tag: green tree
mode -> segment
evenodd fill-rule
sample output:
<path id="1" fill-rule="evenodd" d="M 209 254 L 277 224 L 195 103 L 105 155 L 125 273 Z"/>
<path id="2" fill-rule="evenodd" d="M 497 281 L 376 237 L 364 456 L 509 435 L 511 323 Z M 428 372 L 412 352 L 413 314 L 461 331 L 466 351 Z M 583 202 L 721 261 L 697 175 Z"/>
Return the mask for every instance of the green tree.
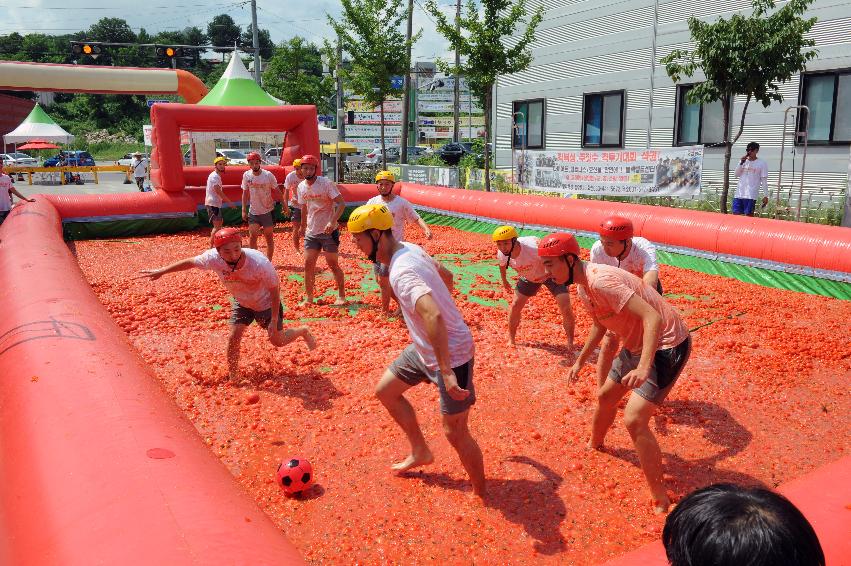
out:
<path id="1" fill-rule="evenodd" d="M 260 57 L 264 60 L 268 60 L 273 56 L 275 49 L 274 43 L 271 39 L 269 30 L 261 28 L 258 31 L 258 38 Z M 245 46 L 253 46 L 253 29 L 252 24 L 248 24 L 247 28 L 242 35 L 242 44 Z"/>
<path id="2" fill-rule="evenodd" d="M 318 47 L 301 37 L 296 36 L 280 45 L 267 63 L 263 76 L 263 87 L 271 94 L 291 104 L 314 104 L 320 113 L 329 113 L 334 111 L 329 101 L 335 90 L 333 79 L 329 76 L 324 76 L 320 51 Z"/>
<path id="3" fill-rule="evenodd" d="M 229 47 L 240 41 L 241 29 L 228 14 L 221 14 L 216 16 L 208 23 L 207 30 L 207 35 L 212 45 L 222 47 Z M 223 54 L 231 50 L 216 50 L 215 51 Z"/>
<path id="4" fill-rule="evenodd" d="M 0 36 L 0 58 L 7 59 L 12 59 L 17 56 L 21 52 L 23 45 L 23 36 L 16 32 L 12 32 L 11 34 Z"/>
<path id="5" fill-rule="evenodd" d="M 447 39 L 453 50 L 458 50 L 462 59 L 460 67 L 439 62 L 440 68 L 445 72 L 466 77 L 469 89 L 477 98 L 484 109 L 486 140 L 491 140 L 493 91 L 497 76 L 516 73 L 528 68 L 532 60 L 532 55 L 528 46 L 534 39 L 535 30 L 543 18 L 543 8 L 539 7 L 527 20 L 526 0 L 484 0 L 478 5 L 472 0 L 467 0 L 465 11 L 459 19 L 457 30 L 455 20 L 449 20 L 439 9 L 435 0 L 427 0 L 426 9 L 436 21 L 437 31 Z M 485 174 L 485 190 L 490 191 L 490 159 L 488 143 L 484 145 Z M 525 24 L 525 28 L 516 42 L 507 43 L 505 39 L 513 35 L 516 28 Z"/>
<path id="6" fill-rule="evenodd" d="M 186 45 L 193 45 L 197 46 L 206 45 L 208 40 L 207 34 L 204 33 L 201 29 L 196 26 L 188 27 L 183 30 L 184 41 Z"/>
<path id="7" fill-rule="evenodd" d="M 402 88 L 392 88 L 392 77 L 406 74 L 410 70 L 409 47 L 420 37 L 420 31 L 409 41 L 400 29 L 401 23 L 407 19 L 407 8 L 402 6 L 402 0 L 341 0 L 343 11 L 340 22 L 328 17 L 329 23 L 339 37 L 344 51 L 350 55 L 351 65 L 345 74 L 346 81 L 353 92 L 362 96 L 366 102 L 380 109 L 380 125 L 383 168 L 386 168 L 386 152 L 384 130 L 384 113 L 383 102 L 390 96 L 402 95 Z"/>
<path id="8" fill-rule="evenodd" d="M 692 77 L 698 69 L 705 77 L 705 81 L 688 91 L 687 100 L 693 104 L 706 104 L 720 100 L 723 108 L 724 146 L 724 178 L 720 205 L 722 213 L 727 213 L 727 201 L 729 189 L 729 173 L 732 147 L 742 134 L 748 106 L 753 99 L 768 107 L 773 101 L 782 102 L 783 98 L 778 86 L 791 79 L 792 75 L 805 70 L 807 61 L 814 59 L 818 52 L 809 48 L 815 45 L 814 41 L 805 37 L 815 23 L 817 18 L 805 19 L 801 17 L 813 0 L 791 0 L 779 10 L 771 12 L 775 7 L 774 0 L 753 0 L 753 13 L 749 16 L 735 14 L 729 19 L 720 18 L 711 24 L 692 17 L 688 19 L 688 25 L 696 47 L 693 51 L 677 50 L 660 60 L 672 80 L 677 83 L 683 76 Z M 735 96 L 746 96 L 737 133 L 730 139 L 731 104 Z"/>
<path id="9" fill-rule="evenodd" d="M 133 43 L 137 42 L 137 36 L 131 29 L 126 20 L 119 18 L 102 18 L 88 29 L 86 36 L 86 40 L 115 43 Z M 111 62 L 116 65 L 127 66 L 136 66 L 142 62 L 141 54 L 136 47 L 110 47 L 105 49 L 104 54 L 97 59 L 90 61 L 96 64 L 102 64 Z"/>

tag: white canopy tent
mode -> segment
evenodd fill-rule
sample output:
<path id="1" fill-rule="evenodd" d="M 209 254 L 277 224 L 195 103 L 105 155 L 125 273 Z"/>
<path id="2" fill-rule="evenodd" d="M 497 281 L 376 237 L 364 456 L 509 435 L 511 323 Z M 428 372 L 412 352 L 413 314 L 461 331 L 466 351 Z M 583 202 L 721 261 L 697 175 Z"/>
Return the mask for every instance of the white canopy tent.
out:
<path id="1" fill-rule="evenodd" d="M 72 142 L 75 137 L 62 128 L 51 119 L 37 103 L 31 112 L 19 126 L 9 133 L 3 136 L 5 144 L 17 144 L 36 139 L 64 144 Z"/>

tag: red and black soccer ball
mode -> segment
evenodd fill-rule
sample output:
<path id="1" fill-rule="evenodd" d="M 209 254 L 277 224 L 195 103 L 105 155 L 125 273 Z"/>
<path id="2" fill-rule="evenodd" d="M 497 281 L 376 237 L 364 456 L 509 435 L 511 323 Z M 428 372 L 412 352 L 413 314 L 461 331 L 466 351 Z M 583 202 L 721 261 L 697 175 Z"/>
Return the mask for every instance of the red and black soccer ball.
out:
<path id="1" fill-rule="evenodd" d="M 314 478 L 312 466 L 306 459 L 298 457 L 283 460 L 277 470 L 277 475 L 278 483 L 285 493 L 290 496 L 298 494 L 306 490 L 312 486 L 314 482 Z"/>

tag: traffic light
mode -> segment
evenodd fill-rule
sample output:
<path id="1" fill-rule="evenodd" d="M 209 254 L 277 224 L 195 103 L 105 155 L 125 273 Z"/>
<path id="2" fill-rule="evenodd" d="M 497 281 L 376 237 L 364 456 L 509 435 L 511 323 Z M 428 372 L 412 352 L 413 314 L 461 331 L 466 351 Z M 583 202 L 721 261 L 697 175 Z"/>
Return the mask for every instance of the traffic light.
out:
<path id="1" fill-rule="evenodd" d="M 71 42 L 72 53 L 76 56 L 83 55 L 89 56 L 96 60 L 103 52 L 101 43 L 97 42 L 75 42 Z"/>
<path id="2" fill-rule="evenodd" d="M 179 47 L 167 46 L 156 46 L 156 55 L 161 58 L 169 60 L 175 59 L 183 56 L 183 49 Z"/>

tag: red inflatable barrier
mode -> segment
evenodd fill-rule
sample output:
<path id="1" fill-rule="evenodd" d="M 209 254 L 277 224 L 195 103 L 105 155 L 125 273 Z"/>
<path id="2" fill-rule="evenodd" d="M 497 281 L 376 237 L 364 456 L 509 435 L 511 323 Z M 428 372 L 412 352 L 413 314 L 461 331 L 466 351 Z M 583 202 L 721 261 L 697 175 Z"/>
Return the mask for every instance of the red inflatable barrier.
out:
<path id="1" fill-rule="evenodd" d="M 302 558 L 271 521 L 240 488 L 157 381 L 93 293 L 63 239 L 59 212 L 46 198 L 39 198 L 37 203 L 16 207 L 0 229 L 0 286 L 4 315 L 0 321 L 0 396 L 0 564 L 54 565 L 89 564 L 302 564 Z M 166 196 L 141 194 L 121 202 L 155 202 L 167 205 Z M 55 198 L 67 213 L 80 213 L 77 203 Z"/>
<path id="2" fill-rule="evenodd" d="M 146 216 L 167 216 L 171 214 L 194 214 L 196 207 L 190 195 L 184 192 L 178 193 L 170 193 L 163 191 L 154 192 L 87 195 L 39 195 L 39 200 L 46 200 L 54 206 L 62 219 L 82 219 L 105 220 L 113 218 L 141 217 Z"/>
<path id="3" fill-rule="evenodd" d="M 545 227 L 595 233 L 602 219 L 613 213 L 628 217 L 634 222 L 635 233 L 657 243 L 725 256 L 734 256 L 813 269 L 851 274 L 851 229 L 836 227 L 669 208 L 613 202 L 501 193 L 491 193 L 400 183 L 400 194 L 415 205 L 449 213 L 497 222 L 507 222 L 530 227 Z"/>

